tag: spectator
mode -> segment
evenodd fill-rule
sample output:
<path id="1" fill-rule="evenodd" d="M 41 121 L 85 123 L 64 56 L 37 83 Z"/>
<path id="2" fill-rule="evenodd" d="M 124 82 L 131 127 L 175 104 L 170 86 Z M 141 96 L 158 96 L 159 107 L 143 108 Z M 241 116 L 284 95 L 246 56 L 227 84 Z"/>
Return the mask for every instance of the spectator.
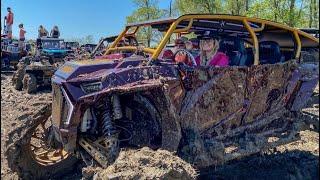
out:
<path id="1" fill-rule="evenodd" d="M 174 53 L 178 51 L 180 49 L 186 49 L 185 42 L 185 41 L 189 40 L 188 39 L 184 37 L 179 37 L 181 38 L 176 39 L 174 43 L 174 50 L 173 48 Z"/>
<path id="2" fill-rule="evenodd" d="M 218 52 L 219 46 L 219 38 L 213 34 L 214 33 L 210 31 L 206 31 L 200 38 L 200 52 L 199 56 L 195 59 L 198 66 L 208 66 L 223 67 L 228 66 L 229 62 L 229 57 L 225 54 L 222 52 Z"/>
<path id="3" fill-rule="evenodd" d="M 194 56 L 192 57 L 197 57 L 199 54 L 199 52 L 197 48 L 196 43 L 195 41 L 188 40 L 185 42 L 186 50 L 192 54 Z"/>
<path id="4" fill-rule="evenodd" d="M 40 24 L 38 31 L 38 38 L 45 37 L 49 36 L 48 35 L 48 31 L 41 25 Z"/>
<path id="5" fill-rule="evenodd" d="M 24 48 L 25 34 L 26 32 L 23 27 L 23 24 L 19 24 L 19 30 L 20 28 L 19 33 L 19 49 L 22 51 Z"/>
<path id="6" fill-rule="evenodd" d="M 50 33 L 50 36 L 54 38 L 59 38 L 60 34 L 58 27 L 59 26 L 54 26 Z"/>
<path id="7" fill-rule="evenodd" d="M 6 17 L 5 16 L 6 24 L 6 31 L 7 33 L 6 32 L 8 39 L 10 39 L 11 41 L 12 37 L 12 28 L 14 15 L 13 14 L 10 7 L 7 8 L 8 13 Z"/>

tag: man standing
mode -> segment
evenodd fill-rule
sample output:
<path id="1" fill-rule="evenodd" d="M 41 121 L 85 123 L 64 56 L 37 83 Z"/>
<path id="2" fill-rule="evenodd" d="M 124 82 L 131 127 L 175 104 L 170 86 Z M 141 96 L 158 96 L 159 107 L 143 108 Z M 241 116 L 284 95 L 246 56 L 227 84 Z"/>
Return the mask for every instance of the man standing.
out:
<path id="1" fill-rule="evenodd" d="M 41 25 L 40 24 L 38 31 L 38 38 L 45 37 L 49 36 L 48 35 L 48 31 Z"/>
<path id="2" fill-rule="evenodd" d="M 12 37 L 12 31 L 13 19 L 14 17 L 12 16 L 14 16 L 12 12 L 10 7 L 7 8 L 8 13 L 6 17 L 5 16 L 6 20 L 6 27 L 7 35 L 8 39 L 10 39 L 11 41 Z"/>
<path id="3" fill-rule="evenodd" d="M 19 29 L 20 27 L 19 34 L 19 47 L 22 52 L 24 49 L 25 34 L 26 32 L 23 27 L 23 24 L 19 24 Z"/>
<path id="4" fill-rule="evenodd" d="M 50 33 L 50 36 L 53 38 L 59 38 L 60 34 L 60 32 L 58 28 L 58 26 L 54 26 Z"/>

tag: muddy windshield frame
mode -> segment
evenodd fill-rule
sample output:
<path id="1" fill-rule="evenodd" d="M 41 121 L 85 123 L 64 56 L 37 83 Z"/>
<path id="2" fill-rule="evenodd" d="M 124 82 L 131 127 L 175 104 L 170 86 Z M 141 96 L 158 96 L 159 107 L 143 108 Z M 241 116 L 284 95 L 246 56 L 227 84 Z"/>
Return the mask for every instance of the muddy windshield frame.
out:
<path id="1" fill-rule="evenodd" d="M 187 14 L 189 15 L 184 15 L 177 18 L 170 18 L 144 22 L 128 24 L 124 30 L 115 40 L 111 46 L 107 50 L 105 54 L 109 54 L 111 51 L 118 50 L 117 45 L 123 37 L 130 35 L 130 36 L 135 35 L 139 28 L 146 26 L 150 26 L 157 29 L 162 32 L 165 32 L 163 38 L 155 49 L 149 48 L 145 48 L 147 52 L 152 54 L 149 62 L 159 59 L 158 57 L 167 44 L 172 34 L 177 33 L 188 33 L 200 30 L 214 30 L 221 34 L 226 33 L 232 34 L 233 33 L 237 36 L 242 36 L 246 41 L 251 42 L 254 54 L 254 65 L 259 65 L 259 42 L 264 41 L 275 41 L 279 43 L 281 47 L 288 48 L 292 48 L 294 52 L 294 59 L 300 59 L 301 48 L 310 47 L 318 47 L 319 43 L 319 39 L 309 34 L 298 29 L 287 26 L 279 23 L 257 18 L 251 18 L 243 16 L 239 16 L 218 14 L 213 15 L 211 14 Z M 128 49 L 134 49 L 131 45 Z M 122 47 L 122 49 L 126 49 L 126 47 Z M 237 26 L 237 29 L 233 28 Z"/>

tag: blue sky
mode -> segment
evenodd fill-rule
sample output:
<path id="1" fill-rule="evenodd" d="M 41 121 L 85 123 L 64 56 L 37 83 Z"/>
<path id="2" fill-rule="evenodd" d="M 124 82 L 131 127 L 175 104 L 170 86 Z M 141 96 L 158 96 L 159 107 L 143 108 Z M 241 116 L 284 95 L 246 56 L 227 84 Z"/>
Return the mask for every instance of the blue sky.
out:
<path id="1" fill-rule="evenodd" d="M 7 13 L 6 7 L 11 7 L 14 14 L 13 35 L 17 37 L 18 35 L 18 24 L 23 23 L 26 31 L 27 31 L 26 38 L 29 39 L 35 39 L 37 36 L 37 31 L 40 24 L 44 25 L 49 32 L 55 24 L 60 28 L 61 38 L 67 39 L 79 37 L 83 37 L 92 34 L 97 42 L 102 36 L 116 35 L 122 31 L 126 23 L 126 17 L 130 15 L 136 8 L 132 0 L 1 0 L 1 25 L 3 29 L 3 20 Z M 159 0 L 159 7 L 168 9 L 169 7 L 170 0 Z"/>

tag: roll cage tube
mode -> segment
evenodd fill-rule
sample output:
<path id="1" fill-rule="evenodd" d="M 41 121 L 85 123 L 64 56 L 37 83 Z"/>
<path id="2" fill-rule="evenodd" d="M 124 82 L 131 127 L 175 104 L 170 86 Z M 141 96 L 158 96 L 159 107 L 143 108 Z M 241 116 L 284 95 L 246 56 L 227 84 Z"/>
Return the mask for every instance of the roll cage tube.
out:
<path id="1" fill-rule="evenodd" d="M 253 45 L 254 61 L 254 65 L 258 65 L 259 63 L 259 44 L 256 34 L 252 28 L 250 26 L 247 20 L 245 19 L 243 19 L 243 23 L 246 28 L 251 36 L 251 37 L 253 41 Z"/>
<path id="2" fill-rule="evenodd" d="M 98 50 L 104 42 L 104 40 L 105 42 L 108 37 L 107 37 L 103 39 L 102 39 L 95 48 L 90 55 L 90 58 L 93 58 Z"/>
<path id="3" fill-rule="evenodd" d="M 172 33 L 179 33 L 187 31 L 192 27 L 193 21 L 194 18 L 189 18 L 190 20 L 188 26 L 184 28 L 180 29 L 176 29 L 177 26 L 181 21 L 189 19 L 187 18 L 179 18 L 179 19 L 172 23 L 172 24 L 162 40 L 159 45 L 155 52 L 152 56 L 148 63 L 148 64 L 153 60 L 157 59 L 161 51 L 164 47 L 169 39 L 171 37 Z M 264 28 L 264 24 L 262 24 L 262 27 L 259 29 L 252 29 L 248 23 L 248 21 L 244 18 L 242 21 L 244 25 L 250 34 L 253 40 L 254 50 L 253 49 L 254 55 L 254 65 L 258 65 L 259 63 L 259 45 L 257 37 L 255 33 L 255 31 L 259 31 L 263 30 L 261 28 Z M 209 19 L 215 19 L 219 17 L 214 18 L 212 17 Z"/>
<path id="4" fill-rule="evenodd" d="M 129 29 L 127 26 L 115 40 L 110 47 L 111 48 L 108 48 L 104 54 L 104 56 L 110 53 L 110 49 L 113 48 L 117 47 L 116 46 L 122 38 L 127 32 Z"/>
<path id="5" fill-rule="evenodd" d="M 111 51 L 126 50 L 135 51 L 139 50 L 139 47 L 135 46 L 126 46 L 124 47 L 117 47 L 107 49 L 111 52 Z M 150 48 L 142 48 L 141 50 L 147 53 L 153 54 L 155 51 L 154 49 Z"/>
<path id="6" fill-rule="evenodd" d="M 293 36 L 294 34 L 295 41 L 297 45 L 297 47 L 295 57 L 297 59 L 299 59 L 301 51 L 301 46 L 302 46 L 300 37 L 297 31 L 295 31 L 297 30 L 293 31 Z"/>
<path id="7" fill-rule="evenodd" d="M 319 40 L 313 37 L 308 37 L 308 34 L 304 32 L 298 32 L 296 29 L 274 22 L 261 19 L 249 18 L 242 16 L 219 15 L 209 15 L 203 14 L 201 15 L 184 15 L 180 17 L 173 22 L 160 43 L 157 48 L 155 52 L 152 56 L 148 63 L 149 63 L 153 60 L 157 59 L 160 53 L 165 46 L 171 36 L 175 31 L 177 26 L 181 21 L 185 20 L 190 19 L 190 21 L 193 21 L 193 19 L 224 19 L 231 20 L 242 21 L 252 38 L 255 51 L 254 56 L 254 64 L 257 65 L 259 64 L 259 43 L 256 35 L 255 32 L 263 31 L 263 28 L 264 30 L 266 24 L 283 29 L 287 30 L 293 34 L 297 45 L 297 49 L 295 55 L 296 60 L 300 57 L 301 49 L 302 44 L 301 43 L 300 34 L 310 39 L 318 42 Z M 253 28 L 249 25 L 248 21 L 249 20 L 250 22 L 261 23 L 261 27 L 259 28 Z M 175 32 L 177 32 L 187 31 L 191 28 L 192 24 L 192 23 L 187 26 L 187 27 Z"/>
<path id="8" fill-rule="evenodd" d="M 104 54 L 105 55 L 109 54 L 111 51 L 122 50 L 138 50 L 138 48 L 133 46 L 120 47 L 116 47 L 116 46 L 120 41 L 121 39 L 127 35 L 133 35 L 137 32 L 139 28 L 138 26 L 134 26 L 134 31 L 128 34 L 127 33 L 130 28 L 133 28 L 131 27 L 126 27 L 124 31 L 116 38 L 112 45 L 108 48 L 107 46 L 106 51 Z M 148 48 L 143 48 L 142 50 L 148 53 L 153 53 L 154 51 L 154 49 Z"/>
<path id="9" fill-rule="evenodd" d="M 301 42 L 300 35 L 304 36 L 314 41 L 319 42 L 319 40 L 314 37 L 309 36 L 308 34 L 302 31 L 297 31 L 296 29 L 274 22 L 266 20 L 246 17 L 242 16 L 220 15 L 214 15 L 206 14 L 196 15 L 192 14 L 190 15 L 184 15 L 172 21 L 172 23 L 161 41 L 158 46 L 155 50 L 150 48 L 151 49 L 150 53 L 154 52 L 151 57 L 148 63 L 154 60 L 156 60 L 170 38 L 173 33 L 181 33 L 189 30 L 192 26 L 194 19 L 222 19 L 240 21 L 243 23 L 253 40 L 254 54 L 254 63 L 255 65 L 259 64 L 259 43 L 255 32 L 263 31 L 266 25 L 268 25 L 287 30 L 293 33 L 295 41 L 297 45 L 297 49 L 295 53 L 295 58 L 299 58 L 301 50 Z M 112 50 L 118 50 L 114 49 L 118 43 L 126 34 L 129 28 L 136 27 L 133 33 L 129 34 L 134 34 L 140 26 L 145 24 L 142 23 L 131 26 L 126 26 L 125 30 L 121 33 L 113 43 L 110 48 L 107 49 L 104 55 L 107 55 Z M 191 20 L 186 28 L 176 29 L 179 23 L 184 20 Z M 261 23 L 261 27 L 257 28 L 252 28 L 248 22 Z M 131 47 L 128 49 L 132 49 Z"/>

